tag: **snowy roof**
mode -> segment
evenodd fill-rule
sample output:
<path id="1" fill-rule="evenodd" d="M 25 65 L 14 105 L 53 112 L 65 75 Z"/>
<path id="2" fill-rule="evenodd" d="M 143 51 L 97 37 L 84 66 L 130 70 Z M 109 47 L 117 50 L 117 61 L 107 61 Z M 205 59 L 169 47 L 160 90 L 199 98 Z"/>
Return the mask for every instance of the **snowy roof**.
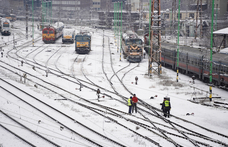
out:
<path id="1" fill-rule="evenodd" d="M 221 29 L 217 31 L 214 31 L 213 34 L 217 34 L 220 35 L 224 34 L 228 34 L 228 26 L 227 28 Z"/>

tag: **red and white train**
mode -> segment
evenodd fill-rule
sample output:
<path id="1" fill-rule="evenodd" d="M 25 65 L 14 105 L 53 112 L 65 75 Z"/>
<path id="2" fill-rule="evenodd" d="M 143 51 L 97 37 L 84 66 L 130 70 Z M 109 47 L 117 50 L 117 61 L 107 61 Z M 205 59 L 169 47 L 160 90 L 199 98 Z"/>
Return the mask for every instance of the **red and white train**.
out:
<path id="1" fill-rule="evenodd" d="M 42 31 L 42 40 L 46 43 L 55 43 L 56 40 L 61 37 L 63 33 L 64 23 L 60 22 L 56 22 L 55 25 L 51 26 L 50 25 L 46 27 L 44 27 L 44 29 Z"/>

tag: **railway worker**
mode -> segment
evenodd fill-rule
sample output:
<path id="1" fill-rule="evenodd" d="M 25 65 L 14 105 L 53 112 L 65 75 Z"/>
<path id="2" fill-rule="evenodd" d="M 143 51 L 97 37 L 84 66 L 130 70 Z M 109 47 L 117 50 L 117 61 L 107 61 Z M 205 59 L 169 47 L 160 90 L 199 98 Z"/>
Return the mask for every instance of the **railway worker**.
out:
<path id="1" fill-rule="evenodd" d="M 46 77 L 48 77 L 49 70 L 48 67 L 45 71 L 46 73 Z"/>
<path id="2" fill-rule="evenodd" d="M 138 77 L 136 75 L 135 79 L 135 83 L 137 86 Z"/>
<path id="3" fill-rule="evenodd" d="M 24 75 L 23 73 L 24 83 L 26 83 L 27 74 L 25 72 Z"/>
<path id="4" fill-rule="evenodd" d="M 100 89 L 97 89 L 97 93 L 98 99 L 99 101 L 100 95 Z"/>
<path id="5" fill-rule="evenodd" d="M 128 99 L 128 103 L 129 109 L 128 113 L 131 114 L 132 104 L 132 96 Z"/>
<path id="6" fill-rule="evenodd" d="M 164 115 L 164 117 L 167 117 L 167 115 L 169 119 L 171 106 L 169 99 L 168 98 L 164 98 L 164 100 L 162 104 L 162 108 Z"/>
<path id="7" fill-rule="evenodd" d="M 159 104 L 162 106 L 161 109 L 163 111 L 163 115 L 165 113 L 164 110 L 164 103 L 166 99 L 165 97 L 162 103 Z"/>
<path id="8" fill-rule="evenodd" d="M 81 91 L 82 87 L 82 84 L 80 82 L 80 86 L 79 90 Z"/>
<path id="9" fill-rule="evenodd" d="M 194 75 L 192 76 L 193 84 L 195 84 L 195 79 L 196 79 Z"/>
<path id="10" fill-rule="evenodd" d="M 23 59 L 21 62 L 21 66 L 23 66 Z"/>
<path id="11" fill-rule="evenodd" d="M 135 113 L 137 113 L 137 107 L 138 97 L 137 99 L 136 94 L 133 94 L 132 101 L 132 113 L 133 113 L 135 109 Z"/>

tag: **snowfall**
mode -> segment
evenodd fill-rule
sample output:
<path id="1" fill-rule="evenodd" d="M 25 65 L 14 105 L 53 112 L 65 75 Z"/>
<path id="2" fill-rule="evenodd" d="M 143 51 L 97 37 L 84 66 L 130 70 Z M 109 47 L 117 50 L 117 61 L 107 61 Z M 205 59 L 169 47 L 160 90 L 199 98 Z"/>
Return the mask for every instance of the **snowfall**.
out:
<path id="1" fill-rule="evenodd" d="M 209 97 L 209 86 L 201 81 L 197 80 L 193 83 L 191 77 L 179 73 L 179 83 L 176 82 L 177 73 L 169 68 L 162 67 L 162 72 L 160 76 L 155 72 L 148 76 L 148 58 L 147 54 L 140 63 L 129 63 L 122 55 L 117 47 L 118 43 L 115 39 L 113 30 L 104 30 L 87 27 L 73 26 L 76 31 L 85 30 L 90 32 L 92 36 L 92 51 L 87 55 L 78 55 L 74 50 L 74 44 L 62 44 L 62 38 L 58 39 L 55 44 L 44 44 L 41 39 L 36 42 L 32 46 L 32 40 L 31 35 L 32 31 L 31 24 L 29 26 L 29 38 L 26 40 L 25 22 L 17 21 L 13 23 L 12 35 L 8 36 L 1 36 L 0 41 L 1 47 L 5 43 L 12 41 L 13 39 L 24 38 L 15 44 L 10 43 L 2 47 L 3 57 L 0 58 L 0 87 L 0 147 L 25 147 L 32 146 L 2 127 L 3 126 L 7 128 L 33 144 L 40 147 L 55 146 L 35 135 L 5 116 L 2 112 L 6 113 L 35 132 L 51 140 L 60 146 L 65 147 L 73 147 L 96 146 L 63 126 L 63 124 L 105 147 L 119 146 L 103 138 L 86 129 L 80 125 L 65 118 L 59 113 L 43 105 L 32 97 L 33 96 L 58 110 L 74 119 L 81 124 L 85 125 L 127 147 L 145 147 L 158 146 L 141 137 L 145 136 L 157 142 L 162 146 L 175 146 L 161 137 L 119 117 L 115 117 L 118 123 L 128 126 L 133 132 L 111 120 L 70 101 L 64 99 L 60 94 L 79 103 L 97 108 L 83 99 L 117 110 L 124 117 L 133 120 L 139 121 L 151 126 L 148 122 L 145 123 L 139 109 L 137 113 L 128 114 L 128 109 L 127 100 L 131 95 L 120 83 L 113 71 L 117 72 L 118 77 L 122 80 L 126 87 L 140 99 L 154 107 L 160 109 L 164 97 L 169 97 L 171 104 L 171 117 L 166 119 L 174 122 L 178 124 L 184 124 L 177 117 L 222 134 L 228 137 L 228 110 L 224 108 L 204 105 L 203 104 L 190 102 L 195 98 Z M 213 105 L 214 101 L 228 102 L 228 92 L 213 86 L 212 91 L 212 101 L 204 100 L 207 105 Z M 203 134 L 212 138 L 228 144 L 228 138 L 205 131 L 197 130 L 195 126 L 186 124 L 185 127 L 196 132 L 199 131 Z M 170 135 L 167 135 L 177 143 L 185 147 L 196 146 L 188 140 Z M 82 85 L 78 84 L 76 79 L 99 85 L 101 92 L 99 101 L 95 90 L 99 87 L 91 86 L 93 90 L 87 88 L 86 83 L 81 81 Z M 41 80 L 48 82 L 72 93 L 67 93 L 44 83 L 43 84 L 54 91 L 49 90 L 35 83 L 41 83 Z M 25 101 L 32 105 L 54 117 L 58 122 L 53 120 L 24 102 Z M 158 123 L 168 125 L 164 120 L 156 118 L 150 115 L 149 119 Z M 28 93 L 32 96 L 25 95 L 3 81 L 6 81 Z M 34 31 L 34 38 L 40 37 L 41 33 L 35 26 Z M 29 41 L 31 42 L 30 46 L 23 49 L 19 49 L 21 45 Z M 72 78 L 65 76 L 69 74 L 76 83 L 65 80 L 61 77 Z M 57 76 L 53 74 L 57 68 L 64 73 Z M 108 113 L 99 112 L 104 115 L 111 117 L 109 110 L 104 110 Z M 26 80 L 21 76 L 27 71 L 27 78 L 32 80 Z M 124 99 L 120 96 L 125 96 L 125 104 L 118 102 Z M 4 88 L 16 94 L 14 96 L 2 88 Z M 138 85 L 135 84 L 135 77 L 138 76 Z M 31 64 L 32 61 L 37 63 L 34 68 Z M 209 142 L 213 146 L 225 146 L 216 144 Z M 111 80 L 112 86 L 108 81 L 105 75 Z M 117 95 L 110 92 L 110 91 L 120 93 Z M 7 70 L 3 67 L 11 68 L 11 71 Z M 102 45 L 103 41 L 104 36 L 104 51 Z M 58 94 L 53 92 L 57 90 Z M 138 136 L 134 131 L 140 134 Z M 20 61 L 24 62 L 23 66 Z"/>

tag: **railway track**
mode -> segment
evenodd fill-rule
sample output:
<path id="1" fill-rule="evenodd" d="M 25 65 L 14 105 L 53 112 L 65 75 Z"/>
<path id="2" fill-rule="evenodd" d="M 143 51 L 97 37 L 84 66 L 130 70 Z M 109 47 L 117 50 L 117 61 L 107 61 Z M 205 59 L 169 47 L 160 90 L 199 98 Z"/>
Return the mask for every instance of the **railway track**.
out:
<path id="1" fill-rule="evenodd" d="M 54 121 L 58 123 L 65 128 L 79 136 L 93 144 L 97 146 L 102 146 L 104 145 L 97 143 L 100 141 L 95 141 L 88 137 L 85 136 L 87 135 L 83 135 L 81 134 L 86 134 L 84 129 L 84 133 L 76 131 L 78 129 L 72 128 L 71 129 L 72 125 L 69 125 L 69 120 L 70 122 L 71 120 L 73 124 L 79 124 L 79 126 L 81 126 L 92 132 L 101 137 L 106 139 L 107 140 L 112 142 L 113 143 L 117 144 L 119 146 L 125 146 L 105 136 L 89 127 L 81 123 L 76 119 L 66 114 L 60 110 L 59 110 L 47 103 L 41 100 L 40 99 L 40 98 L 35 97 L 19 88 L 13 85 L 2 79 L 0 80 L 3 81 L 11 86 L 29 96 L 37 101 L 43 105 L 42 107 L 38 107 L 33 104 L 29 104 L 31 103 L 26 101 L 28 100 L 25 100 L 19 97 L 12 93 L 13 92 L 7 91 L 7 92 L 13 95 L 22 101 L 23 101 L 27 104 L 28 104 L 32 107 L 50 118 Z M 48 112 L 51 114 L 49 114 L 39 108 L 45 109 L 45 106 L 48 107 L 48 109 L 52 109 L 53 111 L 52 113 L 49 112 L 50 110 Z M 67 122 L 68 125 L 64 124 L 63 121 L 63 120 L 66 121 L 66 119 L 69 119 L 68 124 Z M 64 118 L 58 119 L 60 116 L 60 115 L 64 116 Z M 49 115 L 55 113 L 60 113 L 56 115 Z M 61 146 L 56 144 L 55 144 L 55 146 Z M 55 117 L 58 116 L 58 118 Z M 1 88 L 3 88 L 2 86 Z M 5 88 L 4 90 L 6 90 Z M 37 102 L 36 103 L 37 105 Z M 47 140 L 48 142 L 48 139 Z"/>
<path id="2" fill-rule="evenodd" d="M 185 133 L 182 133 L 182 131 L 178 129 L 177 130 L 176 124 L 166 119 L 157 112 L 157 108 L 154 108 L 149 105 L 145 102 L 143 100 L 139 99 L 139 102 L 140 106 L 146 107 L 150 109 L 154 114 L 153 116 L 155 116 L 160 119 L 161 119 L 165 122 L 167 123 L 175 130 L 183 136 L 184 136 L 185 139 L 189 141 L 195 146 L 199 146 L 199 144 L 207 146 L 211 146 L 210 145 L 202 142 L 197 141 L 188 137 Z M 163 133 L 163 131 L 160 131 L 161 134 L 164 135 L 164 136 L 167 140 L 168 141 L 172 142 L 175 146 L 182 146 L 180 145 L 170 138 Z M 122 82 L 120 82 L 123 86 L 132 96 L 134 94 L 129 90 L 127 88 Z M 224 135 L 217 132 L 212 131 L 205 128 L 201 127 L 202 128 L 208 131 L 211 131 L 212 132 L 220 135 L 222 136 Z M 144 118 L 151 122 L 150 119 L 141 113 L 140 113 Z M 160 130 L 160 128 L 156 127 L 157 126 L 153 123 L 150 123 L 158 130 Z M 226 146 L 226 144 L 218 141 L 218 142 L 216 140 L 215 142 L 217 142 L 218 144 L 222 144 Z M 117 74 L 113 69 L 114 75 L 118 77 L 117 75 Z M 207 139 L 209 140 L 213 142 L 214 142 L 214 141 L 213 139 Z M 144 110 L 141 108 L 139 109 L 143 112 Z M 127 73 L 132 70 L 132 69 L 127 72 Z M 125 68 L 124 66 L 123 70 Z M 203 136 L 202 133 L 201 136 Z M 119 80 L 120 81 L 120 79 L 118 78 Z M 197 124 L 196 126 L 198 126 Z M 179 125 L 178 127 L 180 127 Z M 111 55 L 110 56 L 111 58 Z"/>
<path id="3" fill-rule="evenodd" d="M 155 134 L 160 135 L 160 137 L 173 144 L 176 146 L 179 146 L 174 141 L 170 140 L 170 139 L 167 135 L 177 136 L 186 140 L 191 140 L 189 141 L 193 143 L 193 145 L 197 146 L 200 144 L 206 146 L 207 144 L 190 138 L 184 135 L 187 134 L 196 134 L 195 132 L 189 132 L 189 130 L 185 129 L 185 130 L 187 133 L 182 134 L 183 130 L 179 130 L 174 127 L 170 124 L 169 123 L 165 126 L 166 130 L 168 128 L 170 128 L 171 131 L 166 131 L 166 134 L 164 134 L 165 130 L 160 127 L 155 126 L 159 124 L 159 123 L 151 121 L 151 120 L 145 117 L 144 118 L 140 117 L 140 121 L 142 119 L 146 120 L 146 123 L 142 123 L 135 121 L 136 123 L 137 124 L 146 128 L 150 130 L 150 134 L 152 132 Z M 157 113 L 160 113 L 160 111 L 153 107 L 145 103 L 140 100 L 140 104 L 141 103 L 139 107 L 140 113 L 142 110 L 142 113 L 145 113 L 141 115 L 151 115 L 148 117 L 157 117 L 167 123 L 168 120 L 161 118 L 160 117 Z M 132 120 L 128 118 L 129 117 L 128 115 L 125 113 L 117 111 L 117 110 L 106 107 L 104 110 L 99 110 L 96 108 L 89 108 L 103 113 L 110 111 L 109 113 L 112 114 L 113 117 L 114 115 L 114 112 L 119 112 L 115 115 L 117 115 L 116 117 L 122 118 L 126 120 Z M 106 95 L 117 95 L 114 97 L 112 97 L 113 99 L 123 104 L 123 105 L 127 105 L 125 101 L 127 98 L 117 93 L 113 92 L 109 90 L 105 90 L 105 93 L 110 93 Z M 204 136 L 204 138 L 207 138 L 204 140 L 214 140 L 207 136 Z M 160 145 L 155 143 L 157 143 L 158 142 L 148 139 L 149 142 L 153 142 L 158 146 Z M 90 103 L 81 97 L 77 97 L 80 99 L 88 103 Z M 109 118 L 114 122 L 117 121 L 118 123 L 118 119 Z M 122 99 L 124 100 L 120 100 L 117 98 L 115 98 L 116 96 L 124 98 Z M 150 113 L 148 112 L 154 110 L 153 109 L 159 112 Z M 52 73 L 53 74 L 60 75 L 55 73 L 57 73 L 58 72 L 53 70 Z M 223 144 L 225 147 L 226 145 L 221 142 L 217 141 L 218 144 Z M 173 133 L 173 130 L 175 130 L 175 132 L 182 132 L 180 133 Z M 52 92 L 55 92 L 59 90 L 57 90 L 52 90 Z M 89 88 L 89 86 L 83 85 L 84 86 L 87 88 Z M 63 95 L 61 93 L 57 93 L 61 96 Z M 122 115 L 118 115 L 117 116 L 118 113 L 122 113 Z M 123 114 L 127 116 L 127 117 L 124 117 L 122 116 Z M 91 84 L 91 82 L 87 82 L 87 84 Z M 151 122 L 155 124 L 152 126 Z M 199 136 L 203 136 L 204 135 L 197 135 Z M 41 86 L 42 86 L 42 84 L 38 85 Z M 136 134 L 140 136 L 139 134 L 135 133 Z M 110 116 L 106 118 L 108 119 Z M 123 79 L 122 77 L 121 82 Z M 226 136 L 223 137 L 227 138 Z M 115 75 L 117 75 L 116 72 Z M 108 78 L 107 78 L 107 79 L 111 80 Z M 86 83 L 86 81 L 83 82 Z M 74 95 L 75 97 L 77 96 L 75 95 Z M 175 124 L 176 126 L 178 125 L 176 124 Z M 159 131 L 159 132 L 157 131 L 158 129 Z M 27 71 L 22 71 L 25 72 Z M 79 84 L 81 83 L 76 83 Z M 67 98 L 62 98 L 65 99 Z M 176 116 L 171 116 L 174 117 Z M 180 127 L 182 126 L 177 126 Z"/>

